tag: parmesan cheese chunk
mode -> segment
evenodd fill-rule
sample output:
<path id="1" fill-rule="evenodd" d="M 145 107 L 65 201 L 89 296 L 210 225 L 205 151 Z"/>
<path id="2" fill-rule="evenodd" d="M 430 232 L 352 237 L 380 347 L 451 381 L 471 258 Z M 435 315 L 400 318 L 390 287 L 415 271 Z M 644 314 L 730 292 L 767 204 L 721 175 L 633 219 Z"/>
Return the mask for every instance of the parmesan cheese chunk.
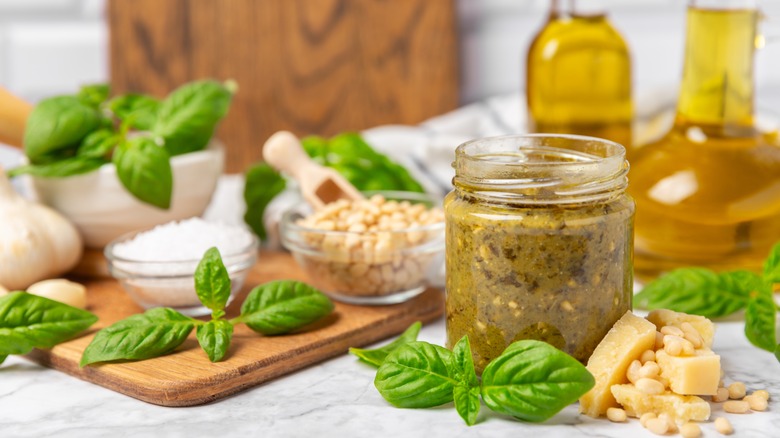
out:
<path id="1" fill-rule="evenodd" d="M 656 361 L 661 370 L 661 376 L 668 380 L 670 389 L 675 393 L 683 395 L 716 395 L 720 378 L 720 356 L 709 349 L 696 350 L 694 356 L 672 356 L 661 350 L 656 351 Z"/>
<path id="2" fill-rule="evenodd" d="M 629 311 L 620 318 L 598 345 L 588 361 L 587 368 L 593 375 L 596 382 L 594 387 L 587 393 L 580 398 L 580 411 L 592 417 L 597 417 L 605 414 L 608 408 L 619 406 L 610 390 L 613 385 L 628 382 L 626 372 L 630 363 L 639 357 L 645 350 L 652 349 L 655 343 L 656 326 L 643 318 L 634 315 Z"/>
<path id="3" fill-rule="evenodd" d="M 659 331 L 663 326 L 673 326 L 679 328 L 683 323 L 687 322 L 697 330 L 703 339 L 703 345 L 707 348 L 711 348 L 713 342 L 715 327 L 711 321 L 703 316 L 686 314 L 664 309 L 652 310 L 646 318 L 655 325 Z"/>
<path id="4" fill-rule="evenodd" d="M 676 394 L 668 391 L 655 395 L 649 395 L 639 390 L 632 384 L 619 384 L 611 386 L 611 392 L 615 398 L 624 408 L 629 416 L 639 417 L 646 413 L 653 413 L 657 415 L 665 413 L 678 424 L 694 421 L 707 421 L 710 415 L 710 406 L 708 402 L 697 396 Z"/>

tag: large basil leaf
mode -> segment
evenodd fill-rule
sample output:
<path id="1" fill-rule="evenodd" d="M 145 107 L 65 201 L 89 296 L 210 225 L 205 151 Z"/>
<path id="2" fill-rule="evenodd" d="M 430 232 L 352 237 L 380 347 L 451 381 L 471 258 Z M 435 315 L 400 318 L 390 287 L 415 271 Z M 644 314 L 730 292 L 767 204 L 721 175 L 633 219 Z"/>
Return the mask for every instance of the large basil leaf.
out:
<path id="1" fill-rule="evenodd" d="M 229 348 L 233 332 L 233 326 L 230 322 L 223 320 L 213 320 L 197 327 L 196 333 L 199 344 L 206 354 L 211 362 L 217 362 L 223 359 Z"/>
<path id="2" fill-rule="evenodd" d="M 16 176 L 26 174 L 47 178 L 62 178 L 92 172 L 108 162 L 107 160 L 100 158 L 76 156 L 45 164 L 35 164 L 19 166 L 9 172 L 9 176 Z"/>
<path id="3" fill-rule="evenodd" d="M 764 265 L 763 274 L 764 279 L 771 284 L 780 283 L 780 243 L 777 243 L 772 249 L 768 257 L 765 261 Z"/>
<path id="4" fill-rule="evenodd" d="M 437 406 L 453 401 L 453 390 L 457 383 L 456 376 L 458 372 L 452 352 L 442 347 L 421 341 L 415 341 L 406 344 L 397 349 L 389 355 L 378 369 L 374 383 L 381 395 L 390 403 L 398 407 L 407 408 L 424 408 Z"/>
<path id="5" fill-rule="evenodd" d="M 745 313 L 745 335 L 753 345 L 773 353 L 777 347 L 776 330 L 776 318 L 777 308 L 773 299 L 772 286 L 768 283 L 763 286 L 757 295 L 750 300 Z"/>
<path id="6" fill-rule="evenodd" d="M 212 247 L 205 252 L 196 269 L 194 276 L 196 292 L 201 303 L 212 311 L 214 317 L 221 317 L 226 304 L 230 296 L 231 290 L 231 281 L 226 268 L 216 247 Z"/>
<path id="7" fill-rule="evenodd" d="M 61 154 L 70 149 L 75 149 L 85 136 L 99 127 L 101 123 L 100 113 L 96 109 L 84 104 L 76 96 L 57 96 L 43 100 L 35 106 L 29 117 L 25 128 L 24 141 L 24 148 L 27 156 L 32 164 L 43 164 L 61 158 Z"/>
<path id="8" fill-rule="evenodd" d="M 143 313 L 134 315 L 99 331 L 85 350 L 81 358 L 80 367 L 93 363 L 120 360 L 139 360 L 157 357 L 172 351 L 184 342 L 196 323 L 191 319 L 169 308 L 154 308 Z"/>
<path id="9" fill-rule="evenodd" d="M 110 92 L 110 86 L 107 84 L 89 84 L 81 87 L 77 95 L 80 102 L 86 105 L 97 109 L 104 102 L 108 99 Z"/>
<path id="10" fill-rule="evenodd" d="M 93 132 L 86 136 L 77 150 L 77 156 L 83 157 L 100 158 L 106 158 L 113 149 L 120 142 L 120 136 L 111 129 L 105 128 Z"/>
<path id="11" fill-rule="evenodd" d="M 475 424 L 480 410 L 480 385 L 475 370 L 470 344 L 468 337 L 464 335 L 453 348 L 453 357 L 458 370 L 457 378 L 458 382 L 454 388 L 453 393 L 456 410 L 463 420 L 470 426 Z"/>
<path id="12" fill-rule="evenodd" d="M 86 329 L 96 322 L 98 318 L 90 312 L 39 296 L 20 292 L 14 292 L 0 298 L 0 356 L 6 356 L 12 354 L 26 354 L 34 348 L 48 348 L 72 338 Z"/>
<path id="13" fill-rule="evenodd" d="M 638 294 L 634 296 L 634 302 L 637 307 L 649 309 L 666 309 L 713 318 L 729 315 L 746 306 L 752 294 L 760 283 L 760 279 L 756 275 L 746 271 L 738 271 L 719 275 L 707 269 L 701 268 L 682 268 L 671 272 L 650 283 Z"/>
<path id="14" fill-rule="evenodd" d="M 595 379 L 582 364 L 570 356 L 544 342 L 533 340 L 523 340 L 511 344 L 500 356 L 489 363 L 482 375 L 482 397 L 486 405 L 494 411 L 512 416 L 525 421 L 538 422 L 545 421 L 567 406 L 574 402 L 595 385 Z"/>
<path id="15" fill-rule="evenodd" d="M 108 106 L 112 113 L 124 123 L 135 129 L 143 131 L 147 131 L 151 130 L 156 120 L 161 103 L 160 101 L 150 96 L 132 93 L 125 95 L 119 96 L 109 101 Z"/>
<path id="16" fill-rule="evenodd" d="M 7 359 L 8 355 L 2 354 L 0 354 L 0 364 L 1 364 Z"/>
<path id="17" fill-rule="evenodd" d="M 166 148 L 171 156 L 201 150 L 206 146 L 212 136 L 217 123 L 225 116 L 232 98 L 232 92 L 227 86 L 215 81 L 207 80 L 192 82 L 184 85 L 173 91 L 160 105 L 152 131 L 164 139 Z"/>
<path id="18" fill-rule="evenodd" d="M 267 335 L 273 335 L 284 334 L 313 322 L 331 313 L 334 307 L 332 302 L 318 290 L 302 282 L 286 280 L 268 282 L 253 289 L 243 303 L 240 316 L 232 322 L 243 322 L 254 331 Z"/>
<path id="19" fill-rule="evenodd" d="M 245 179 L 244 198 L 246 206 L 246 211 L 244 217 L 245 222 L 261 240 L 265 240 L 267 235 L 263 221 L 264 213 L 267 207 L 274 198 L 285 189 L 286 183 L 283 177 L 266 163 L 261 163 L 251 167 L 245 174 Z"/>
<path id="20" fill-rule="evenodd" d="M 409 326 L 399 337 L 392 342 L 382 347 L 374 349 L 349 348 L 349 352 L 368 364 L 378 367 L 383 363 L 387 356 L 401 346 L 416 340 L 422 325 L 422 323 L 418 321 Z"/>
<path id="21" fill-rule="evenodd" d="M 169 155 L 164 148 L 160 147 L 150 137 L 136 137 L 119 144 L 113 156 L 113 162 L 116 167 L 118 177 L 127 190 L 138 199 L 146 203 L 165 209 L 170 207 L 173 185 L 173 178 Z"/>

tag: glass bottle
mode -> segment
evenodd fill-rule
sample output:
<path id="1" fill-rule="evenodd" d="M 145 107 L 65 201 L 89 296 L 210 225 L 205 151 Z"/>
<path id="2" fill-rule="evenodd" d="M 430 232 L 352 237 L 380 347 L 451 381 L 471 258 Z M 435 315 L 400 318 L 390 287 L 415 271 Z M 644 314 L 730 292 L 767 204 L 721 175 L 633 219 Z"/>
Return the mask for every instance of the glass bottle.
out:
<path id="1" fill-rule="evenodd" d="M 523 339 L 534 339 L 547 342 L 585 362 L 613 324 L 632 306 L 632 251 L 634 203 L 625 192 L 628 167 L 623 146 L 598 138 L 567 135 L 537 134 L 479 139 L 460 145 L 456 150 L 454 189 L 445 199 L 446 315 L 447 346 L 451 348 L 463 335 L 468 334 L 476 368 L 480 371 L 512 342 Z"/>
<path id="2" fill-rule="evenodd" d="M 776 132 L 762 132 L 755 124 L 753 67 L 759 16 L 755 0 L 690 0 L 687 15 L 686 50 L 682 83 L 674 125 L 664 138 L 632 151 L 629 157 L 632 165 L 629 191 L 637 201 L 636 236 L 636 267 L 638 275 L 650 277 L 677 267 L 695 265 L 719 270 L 742 269 L 758 270 L 773 244 L 780 239 L 780 147 Z"/>
<path id="3" fill-rule="evenodd" d="M 627 44 L 610 22 L 604 9 L 597 0 L 553 0 L 547 22 L 531 43 L 527 55 L 526 91 L 530 132 L 562 133 L 586 135 L 609 139 L 628 147 L 632 144 L 632 122 L 633 110 L 631 92 L 631 61 Z"/>

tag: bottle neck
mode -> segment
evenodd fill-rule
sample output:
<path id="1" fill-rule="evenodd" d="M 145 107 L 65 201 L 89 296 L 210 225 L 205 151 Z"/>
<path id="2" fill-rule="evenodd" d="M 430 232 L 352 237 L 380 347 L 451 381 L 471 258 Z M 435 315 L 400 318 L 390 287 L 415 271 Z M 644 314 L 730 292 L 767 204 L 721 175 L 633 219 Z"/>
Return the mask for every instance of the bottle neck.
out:
<path id="1" fill-rule="evenodd" d="M 552 0 L 550 14 L 550 19 L 570 18 L 575 16 L 582 17 L 606 16 L 606 10 L 603 0 Z"/>
<path id="2" fill-rule="evenodd" d="M 750 7 L 730 9 L 700 7 L 694 0 L 687 12 L 687 31 L 683 77 L 677 111 L 677 123 L 707 127 L 752 127 L 754 110 L 754 78 L 753 69 L 758 11 Z"/>

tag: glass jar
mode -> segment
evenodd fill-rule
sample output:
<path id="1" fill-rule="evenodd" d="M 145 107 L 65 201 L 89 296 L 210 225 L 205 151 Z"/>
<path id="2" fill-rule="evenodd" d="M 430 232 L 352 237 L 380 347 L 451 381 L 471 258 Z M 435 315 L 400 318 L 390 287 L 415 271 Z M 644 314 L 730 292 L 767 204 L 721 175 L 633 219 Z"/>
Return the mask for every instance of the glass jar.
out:
<path id="1" fill-rule="evenodd" d="M 446 317 L 447 345 L 451 348 L 464 334 L 469 337 L 476 367 L 480 371 L 512 342 L 523 339 L 535 339 L 547 342 L 585 362 L 609 329 L 631 306 L 634 201 L 625 193 L 628 167 L 623 146 L 610 141 L 582 136 L 537 134 L 479 139 L 461 145 L 456 149 L 454 189 L 444 201 L 446 228 Z"/>
<path id="2" fill-rule="evenodd" d="M 550 12 L 544 26 L 534 38 L 527 52 L 526 67 L 526 90 L 529 132 L 559 133 L 585 135 L 609 139 L 628 147 L 632 144 L 632 120 L 633 114 L 631 76 L 631 59 L 628 45 L 611 23 L 601 0 L 552 0 Z"/>
<path id="3" fill-rule="evenodd" d="M 637 203 L 636 232 L 636 273 L 643 278 L 651 278 L 663 272 L 686 266 L 699 266 L 719 270 L 745 269 L 759 271 L 772 246 L 780 240 L 780 144 L 777 128 L 765 129 L 757 121 L 755 106 L 754 58 L 757 46 L 763 40 L 757 30 L 761 15 L 754 0 L 690 0 L 687 15 L 687 27 L 684 69 L 674 125 L 661 139 L 628 151 L 632 169 L 630 191 Z"/>

